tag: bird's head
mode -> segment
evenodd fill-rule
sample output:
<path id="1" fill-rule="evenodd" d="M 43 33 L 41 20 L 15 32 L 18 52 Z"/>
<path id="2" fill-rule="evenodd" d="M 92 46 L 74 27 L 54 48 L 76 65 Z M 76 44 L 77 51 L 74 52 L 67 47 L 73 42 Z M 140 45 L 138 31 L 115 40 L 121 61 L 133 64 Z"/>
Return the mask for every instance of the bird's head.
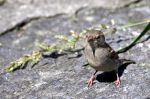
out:
<path id="1" fill-rule="evenodd" d="M 90 45 L 99 46 L 106 44 L 105 43 L 105 38 L 103 33 L 99 30 L 92 30 L 88 31 L 85 35 L 85 38 Z"/>

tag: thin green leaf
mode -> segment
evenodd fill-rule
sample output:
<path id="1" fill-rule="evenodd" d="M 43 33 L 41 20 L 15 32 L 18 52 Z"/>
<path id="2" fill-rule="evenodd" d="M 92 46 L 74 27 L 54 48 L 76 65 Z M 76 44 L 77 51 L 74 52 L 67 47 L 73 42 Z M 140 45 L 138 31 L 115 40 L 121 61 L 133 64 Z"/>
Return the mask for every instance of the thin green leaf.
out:
<path id="1" fill-rule="evenodd" d="M 127 47 L 122 48 L 117 51 L 116 51 L 119 55 L 119 53 L 123 53 L 127 51 L 133 47 L 140 39 L 140 38 L 146 34 L 150 29 L 150 23 L 148 23 L 148 24 L 140 34 L 136 39 L 135 37 L 135 41 L 134 39 L 132 43 L 131 41 L 131 45 L 130 43 Z"/>

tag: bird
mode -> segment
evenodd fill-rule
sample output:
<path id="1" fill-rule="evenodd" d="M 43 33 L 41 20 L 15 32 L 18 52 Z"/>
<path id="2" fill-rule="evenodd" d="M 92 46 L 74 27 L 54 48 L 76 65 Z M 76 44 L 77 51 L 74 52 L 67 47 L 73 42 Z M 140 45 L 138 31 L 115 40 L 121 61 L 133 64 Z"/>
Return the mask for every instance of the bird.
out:
<path id="1" fill-rule="evenodd" d="M 116 87 L 119 87 L 121 82 L 120 81 L 120 77 L 118 75 L 118 71 L 119 65 L 120 67 L 123 63 L 124 59 L 119 59 L 119 56 L 118 55 L 109 44 L 105 41 L 105 37 L 103 32 L 99 30 L 93 30 L 95 29 L 88 31 L 85 35 L 85 44 L 84 53 L 85 57 L 87 60 L 90 66 L 95 69 L 95 71 L 91 78 L 87 81 L 88 85 L 88 87 L 91 87 L 93 84 L 93 82 L 96 78 L 96 76 L 95 76 L 98 71 L 102 71 L 106 72 L 115 71 L 116 77 L 118 78 L 114 81 L 114 85 L 115 83 Z"/>

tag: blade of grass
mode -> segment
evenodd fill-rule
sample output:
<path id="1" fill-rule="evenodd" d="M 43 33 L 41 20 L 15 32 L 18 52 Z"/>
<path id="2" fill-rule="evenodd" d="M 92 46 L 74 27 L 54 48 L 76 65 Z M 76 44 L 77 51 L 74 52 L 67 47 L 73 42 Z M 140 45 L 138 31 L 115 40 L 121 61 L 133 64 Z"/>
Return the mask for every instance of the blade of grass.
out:
<path id="1" fill-rule="evenodd" d="M 148 23 L 150 22 L 150 19 L 146 19 L 148 20 L 145 20 L 141 22 L 137 22 L 132 24 L 128 24 L 121 27 L 121 28 L 125 28 L 133 26 L 139 25 L 143 24 Z"/>
<path id="2" fill-rule="evenodd" d="M 134 41 L 133 39 L 133 42 L 126 47 L 122 48 L 117 51 L 116 51 L 119 55 L 119 53 L 123 53 L 127 51 L 133 47 L 137 42 L 138 40 L 139 42 L 139 39 L 147 33 L 150 29 L 150 21 L 148 24 L 140 34 L 137 38 L 136 37 Z"/>

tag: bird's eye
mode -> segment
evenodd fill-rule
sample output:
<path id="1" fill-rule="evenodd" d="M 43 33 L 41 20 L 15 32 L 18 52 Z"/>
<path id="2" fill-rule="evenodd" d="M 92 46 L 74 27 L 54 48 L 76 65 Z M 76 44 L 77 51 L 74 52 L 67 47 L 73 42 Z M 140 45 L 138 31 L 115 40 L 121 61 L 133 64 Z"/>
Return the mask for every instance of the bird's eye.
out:
<path id="1" fill-rule="evenodd" d="M 98 35 L 97 34 L 96 39 L 99 39 L 100 37 L 100 35 Z"/>

